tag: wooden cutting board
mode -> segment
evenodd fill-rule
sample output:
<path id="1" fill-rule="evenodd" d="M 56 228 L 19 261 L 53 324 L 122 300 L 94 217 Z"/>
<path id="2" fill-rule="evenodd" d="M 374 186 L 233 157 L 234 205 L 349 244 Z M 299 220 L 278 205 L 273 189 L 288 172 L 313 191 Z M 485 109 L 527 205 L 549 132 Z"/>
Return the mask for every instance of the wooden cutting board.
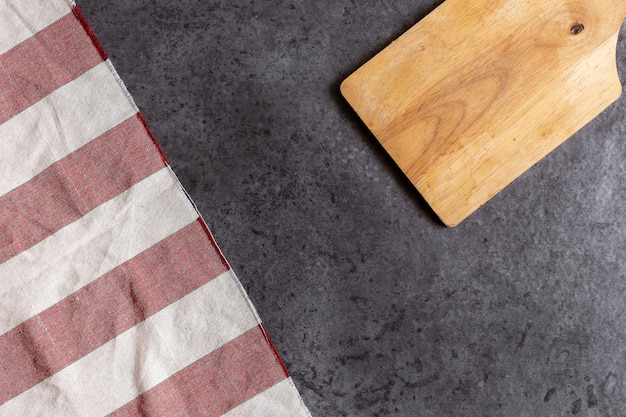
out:
<path id="1" fill-rule="evenodd" d="M 620 96 L 621 86 L 616 67 L 616 47 L 619 30 L 626 13 L 626 0 L 448 0 L 345 80 L 341 86 L 342 93 L 368 127 L 446 225 L 455 226 L 596 116 Z"/>

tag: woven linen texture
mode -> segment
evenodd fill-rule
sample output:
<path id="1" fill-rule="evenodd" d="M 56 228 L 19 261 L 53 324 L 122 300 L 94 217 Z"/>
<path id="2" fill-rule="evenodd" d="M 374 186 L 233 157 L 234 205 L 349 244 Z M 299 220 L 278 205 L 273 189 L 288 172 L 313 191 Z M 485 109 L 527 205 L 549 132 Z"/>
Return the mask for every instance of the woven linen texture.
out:
<path id="1" fill-rule="evenodd" d="M 184 192 L 98 41 L 77 8 L 65 0 L 36 1 L 0 0 L 0 416 L 236 416 L 307 417 L 308 413 L 255 312 L 201 217 Z"/>

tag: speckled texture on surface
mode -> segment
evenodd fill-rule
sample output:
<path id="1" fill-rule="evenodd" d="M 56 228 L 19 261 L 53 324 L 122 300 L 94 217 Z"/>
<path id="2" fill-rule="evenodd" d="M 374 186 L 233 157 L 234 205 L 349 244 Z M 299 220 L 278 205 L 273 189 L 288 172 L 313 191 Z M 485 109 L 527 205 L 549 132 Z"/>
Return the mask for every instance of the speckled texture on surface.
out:
<path id="1" fill-rule="evenodd" d="M 626 97 L 622 99 L 455 229 L 445 229 L 340 97 L 339 82 L 438 5 L 440 1 L 245 1 L 83 0 L 78 2 L 146 118 L 175 170 L 200 209 L 259 312 L 313 416 L 626 416 L 626 141 Z M 618 52 L 621 79 L 626 81 L 626 43 L 621 36 Z"/>

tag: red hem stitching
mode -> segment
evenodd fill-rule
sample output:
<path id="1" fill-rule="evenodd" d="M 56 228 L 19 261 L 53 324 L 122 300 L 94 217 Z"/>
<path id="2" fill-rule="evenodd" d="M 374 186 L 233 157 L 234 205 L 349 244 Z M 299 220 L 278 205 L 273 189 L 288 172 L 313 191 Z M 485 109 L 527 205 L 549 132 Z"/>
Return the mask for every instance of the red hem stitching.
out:
<path id="1" fill-rule="evenodd" d="M 197 221 L 199 222 L 205 233 L 209 239 L 211 244 L 219 255 L 221 261 L 223 265 L 224 266 L 229 270 L 231 270 L 231 268 L 218 246 L 213 237 L 208 227 L 204 221 L 201 217 L 198 217 Z"/>
<path id="2" fill-rule="evenodd" d="M 92 29 L 81 12 L 80 11 L 77 6 L 73 6 L 72 10 L 74 14 L 77 18 L 83 27 L 90 38 L 94 46 L 97 50 L 103 61 L 108 59 L 108 55 L 107 55 Z"/>
<path id="3" fill-rule="evenodd" d="M 138 119 L 140 120 L 144 127 L 147 133 L 153 142 L 166 166 L 170 165 L 161 147 L 158 143 L 155 137 L 149 128 L 146 120 L 140 111 L 137 114 Z"/>
<path id="4" fill-rule="evenodd" d="M 290 376 L 289 372 L 286 366 L 280 356 L 274 345 L 270 339 L 265 328 L 263 324 L 260 324 L 259 327 L 265 339 L 269 345 L 272 350 L 275 357 L 277 361 L 281 366 L 284 372 L 286 377 Z"/>

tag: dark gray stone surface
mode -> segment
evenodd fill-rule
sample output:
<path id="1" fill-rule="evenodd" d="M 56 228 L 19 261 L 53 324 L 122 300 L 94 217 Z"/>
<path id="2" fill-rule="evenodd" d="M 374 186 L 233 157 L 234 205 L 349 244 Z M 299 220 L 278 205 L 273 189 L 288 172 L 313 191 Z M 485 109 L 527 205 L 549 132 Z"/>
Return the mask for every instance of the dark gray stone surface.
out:
<path id="1" fill-rule="evenodd" d="M 626 252 L 626 99 L 622 99 L 459 226 L 449 230 L 440 223 L 337 92 L 341 80 L 434 8 L 440 1 L 325 1 L 83 0 L 78 3 L 143 112 L 175 170 L 200 209 L 259 312 L 313 416 L 626 416 Z M 626 44 L 622 38 L 618 50 L 621 78 L 626 81 Z"/>

